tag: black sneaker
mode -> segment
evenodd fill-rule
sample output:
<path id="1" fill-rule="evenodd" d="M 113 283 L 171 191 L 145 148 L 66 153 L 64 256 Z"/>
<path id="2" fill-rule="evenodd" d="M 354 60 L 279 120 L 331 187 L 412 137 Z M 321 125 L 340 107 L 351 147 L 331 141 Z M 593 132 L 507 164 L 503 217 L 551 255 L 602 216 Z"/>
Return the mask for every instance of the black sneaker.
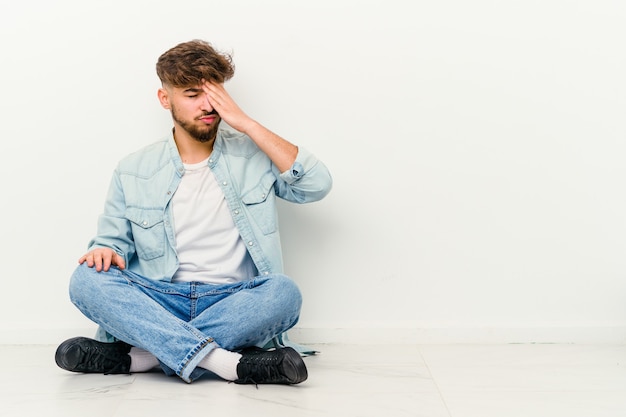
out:
<path id="1" fill-rule="evenodd" d="M 240 378 L 233 382 L 239 384 L 297 384 L 306 380 L 308 376 L 305 364 L 300 354 L 290 347 L 286 347 L 268 351 L 257 348 L 250 348 L 246 349 L 241 352 L 242 356 L 237 367 L 237 373 Z"/>
<path id="2" fill-rule="evenodd" d="M 131 346 L 123 342 L 106 343 L 83 337 L 76 337 L 67 340 L 59 345 L 55 354 L 55 361 L 60 368 L 70 371 L 88 373 L 117 374 L 129 374 L 131 359 L 128 354 L 131 348 Z"/>

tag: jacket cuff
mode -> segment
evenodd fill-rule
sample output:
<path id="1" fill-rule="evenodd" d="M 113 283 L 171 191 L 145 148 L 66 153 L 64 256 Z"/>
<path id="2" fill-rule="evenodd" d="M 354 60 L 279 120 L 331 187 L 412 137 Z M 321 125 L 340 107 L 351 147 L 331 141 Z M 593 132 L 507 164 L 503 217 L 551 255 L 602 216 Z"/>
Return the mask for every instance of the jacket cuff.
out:
<path id="1" fill-rule="evenodd" d="M 280 178 L 288 184 L 292 184 L 297 181 L 301 178 L 313 167 L 317 164 L 318 160 L 314 155 L 305 149 L 299 146 L 298 149 L 298 153 L 294 162 L 290 168 L 280 174 Z"/>

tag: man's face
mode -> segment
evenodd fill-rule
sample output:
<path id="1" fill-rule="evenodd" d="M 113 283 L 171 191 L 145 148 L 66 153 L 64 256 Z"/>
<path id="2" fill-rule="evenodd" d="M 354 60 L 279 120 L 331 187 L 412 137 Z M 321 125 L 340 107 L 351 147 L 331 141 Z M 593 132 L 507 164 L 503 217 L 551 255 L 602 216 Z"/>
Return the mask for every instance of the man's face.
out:
<path id="1" fill-rule="evenodd" d="M 197 86 L 181 88 L 168 86 L 166 90 L 172 117 L 176 125 L 188 132 L 191 137 L 201 142 L 207 142 L 213 140 L 218 129 L 221 118 L 213 108 L 209 102 L 207 96 L 199 85 Z"/>

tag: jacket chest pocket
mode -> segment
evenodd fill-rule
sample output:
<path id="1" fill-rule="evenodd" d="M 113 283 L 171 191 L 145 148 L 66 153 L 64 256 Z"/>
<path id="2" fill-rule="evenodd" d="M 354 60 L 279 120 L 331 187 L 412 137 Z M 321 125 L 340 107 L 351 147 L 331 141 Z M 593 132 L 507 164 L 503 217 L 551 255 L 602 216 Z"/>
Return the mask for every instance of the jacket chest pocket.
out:
<path id="1" fill-rule="evenodd" d="M 164 217 L 163 210 L 159 209 L 144 209 L 132 207 L 126 209 L 126 217 L 130 223 L 136 252 L 139 257 L 146 260 L 150 260 L 164 255 L 165 251 L 165 238 Z"/>
<path id="2" fill-rule="evenodd" d="M 276 179 L 272 173 L 268 171 L 261 179 L 258 184 L 242 196 L 242 201 L 256 224 L 261 230 L 263 234 L 269 234 L 274 233 L 277 229 L 277 221 L 275 197 L 273 186 Z"/>

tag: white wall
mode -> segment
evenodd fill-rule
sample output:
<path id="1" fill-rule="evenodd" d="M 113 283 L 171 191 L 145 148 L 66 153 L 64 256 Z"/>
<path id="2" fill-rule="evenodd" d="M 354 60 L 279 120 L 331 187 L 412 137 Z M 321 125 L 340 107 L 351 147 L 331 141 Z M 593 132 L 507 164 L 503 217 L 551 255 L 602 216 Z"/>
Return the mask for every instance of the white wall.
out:
<path id="1" fill-rule="evenodd" d="M 170 126 L 169 114 L 157 104 L 154 65 L 159 54 L 182 41 L 199 37 L 233 53 L 238 72 L 227 88 L 249 114 L 292 141 L 313 151 L 328 164 L 335 178 L 335 189 L 324 201 L 307 206 L 281 205 L 287 272 L 299 281 L 306 297 L 301 321 L 291 338 L 303 342 L 375 342 L 385 340 L 416 342 L 583 342 L 626 340 L 625 218 L 626 60 L 624 52 L 626 6 L 617 0 L 472 1 L 320 0 L 306 3 L 286 0 L 164 1 L 3 0 L 0 7 L 1 99 L 0 171 L 4 182 L 1 204 L 4 288 L 0 297 L 0 343 L 54 343 L 78 333 L 89 335 L 95 327 L 69 303 L 67 281 L 94 231 L 112 169 L 120 157 L 161 137 Z"/>

